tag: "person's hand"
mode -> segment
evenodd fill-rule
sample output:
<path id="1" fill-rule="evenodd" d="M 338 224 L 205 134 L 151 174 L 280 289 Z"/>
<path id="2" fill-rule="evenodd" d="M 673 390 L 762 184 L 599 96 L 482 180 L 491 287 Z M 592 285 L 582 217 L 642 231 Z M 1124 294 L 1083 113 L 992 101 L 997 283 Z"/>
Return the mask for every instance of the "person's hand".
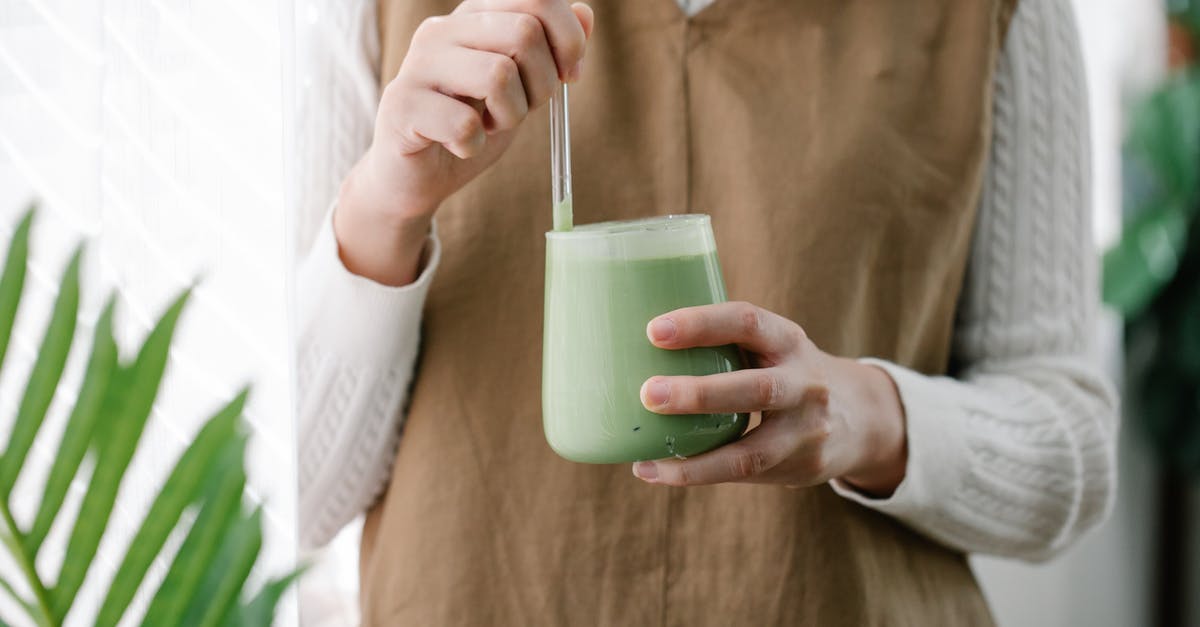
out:
<path id="1" fill-rule="evenodd" d="M 466 0 L 449 15 L 426 19 L 416 31 L 397 75 L 383 90 L 371 147 L 344 181 L 333 220 L 342 261 L 350 271 L 385 284 L 402 285 L 416 279 L 421 251 L 434 211 L 448 197 L 496 161 L 512 141 L 513 131 L 531 111 L 548 101 L 559 83 L 578 80 L 594 16 L 585 3 L 568 4 L 566 0 Z"/>
<path id="2" fill-rule="evenodd" d="M 835 357 L 821 351 L 794 322 L 748 303 L 732 302 L 680 309 L 655 318 L 647 326 L 647 336 L 656 347 L 670 350 L 738 344 L 750 358 L 752 368 L 702 377 L 656 376 L 645 381 L 640 392 L 644 407 L 659 414 L 762 412 L 762 423 L 737 441 L 691 458 L 639 462 L 633 466 L 634 474 L 648 483 L 687 486 L 734 482 L 780 484 L 796 487 L 810 486 L 838 478 L 875 497 L 890 495 L 904 478 L 907 455 L 903 410 L 894 384 L 884 370 L 852 360 Z"/>

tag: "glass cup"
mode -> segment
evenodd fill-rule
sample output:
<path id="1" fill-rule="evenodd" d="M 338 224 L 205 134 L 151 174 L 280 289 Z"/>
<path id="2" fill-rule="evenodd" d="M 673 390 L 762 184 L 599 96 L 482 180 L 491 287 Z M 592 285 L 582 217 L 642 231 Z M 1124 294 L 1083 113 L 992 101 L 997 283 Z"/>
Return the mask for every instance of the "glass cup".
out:
<path id="1" fill-rule="evenodd" d="M 734 440 L 747 428 L 747 414 L 658 415 L 642 407 L 639 394 L 642 384 L 653 375 L 706 375 L 729 372 L 741 367 L 740 351 L 734 346 L 664 350 L 651 345 L 645 332 L 650 319 L 678 308 L 724 302 L 726 295 L 709 216 L 691 214 L 585 225 L 570 231 L 547 232 L 542 394 L 544 431 L 551 448 L 568 460 L 587 463 L 619 463 L 699 454 Z"/>

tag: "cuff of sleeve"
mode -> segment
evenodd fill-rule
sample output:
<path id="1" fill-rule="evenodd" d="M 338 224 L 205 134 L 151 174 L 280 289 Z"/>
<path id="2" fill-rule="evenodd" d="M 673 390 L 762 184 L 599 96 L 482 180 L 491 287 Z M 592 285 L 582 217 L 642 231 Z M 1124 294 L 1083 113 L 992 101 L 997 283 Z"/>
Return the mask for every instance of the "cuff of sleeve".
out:
<path id="1" fill-rule="evenodd" d="M 320 348 L 322 352 L 335 354 L 345 362 L 376 366 L 390 366 L 402 348 L 418 340 L 421 314 L 429 287 L 440 261 L 441 248 L 435 225 L 428 239 L 424 266 L 414 283 L 398 287 L 387 286 L 352 273 L 342 264 L 332 223 L 332 208 L 323 221 L 312 248 L 298 268 L 297 283 L 300 334 L 302 344 Z"/>
<path id="2" fill-rule="evenodd" d="M 927 520 L 930 514 L 945 508 L 945 503 L 957 494 L 969 469 L 966 445 L 966 423 L 960 406 L 954 402 L 954 390 L 945 378 L 929 377 L 889 362 L 873 359 L 861 359 L 860 362 L 876 366 L 886 371 L 896 384 L 906 416 L 907 461 L 905 477 L 892 495 L 886 498 L 874 498 L 863 494 L 837 478 L 830 482 L 832 488 L 840 495 L 865 506 L 906 521 Z"/>

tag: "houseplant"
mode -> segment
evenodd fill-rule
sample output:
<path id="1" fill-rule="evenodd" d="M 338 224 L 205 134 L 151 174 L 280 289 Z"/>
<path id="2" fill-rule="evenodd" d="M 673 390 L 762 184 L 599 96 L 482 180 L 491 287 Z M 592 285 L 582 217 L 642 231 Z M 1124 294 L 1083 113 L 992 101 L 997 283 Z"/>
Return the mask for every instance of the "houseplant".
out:
<path id="1" fill-rule="evenodd" d="M 1196 65 L 1196 42 L 1200 40 L 1200 0 L 1174 0 L 1171 4 L 1170 47 L 1171 74 L 1164 83 L 1133 111 L 1124 155 L 1125 229 L 1120 241 L 1104 257 L 1104 299 L 1126 317 L 1126 402 L 1130 414 L 1157 451 L 1161 464 L 1158 554 L 1160 581 L 1155 585 L 1158 613 L 1155 623 L 1167 627 L 1185 624 L 1186 549 L 1191 528 L 1186 496 L 1188 482 L 1200 475 L 1200 69 Z"/>
<path id="2" fill-rule="evenodd" d="M 123 359 L 114 338 L 115 298 L 111 298 L 96 321 L 85 371 L 33 519 L 21 525 L 13 514 L 13 487 L 23 470 L 60 380 L 74 337 L 80 297 L 81 248 L 77 249 L 63 274 L 45 333 L 0 458 L 0 540 L 21 573 L 17 582 L 0 577 L 0 588 L 25 612 L 22 618 L 42 627 L 53 627 L 82 618 L 71 613 L 86 574 L 94 567 L 98 547 L 108 528 L 117 494 L 145 428 L 163 376 L 172 337 L 191 291 L 184 292 L 166 309 L 133 357 Z M 255 591 L 248 590 L 247 577 L 258 556 L 262 541 L 261 511 L 247 509 L 242 502 L 246 441 L 240 418 L 248 393 L 244 390 L 208 419 L 169 473 L 122 557 L 96 616 L 85 617 L 90 625 L 111 626 L 121 621 L 156 558 L 170 559 L 170 566 L 150 600 L 141 623 L 145 625 L 270 625 L 280 596 L 295 579 L 295 572 L 269 581 Z M 20 221 L 11 240 L 0 279 L 0 377 L 16 317 L 26 273 L 30 231 L 35 212 L 31 209 Z M 60 571 L 49 578 L 35 567 L 51 527 L 62 515 L 69 485 L 76 479 L 88 485 L 78 513 L 71 525 Z M 173 555 L 163 552 L 169 535 L 179 527 L 185 539 Z"/>

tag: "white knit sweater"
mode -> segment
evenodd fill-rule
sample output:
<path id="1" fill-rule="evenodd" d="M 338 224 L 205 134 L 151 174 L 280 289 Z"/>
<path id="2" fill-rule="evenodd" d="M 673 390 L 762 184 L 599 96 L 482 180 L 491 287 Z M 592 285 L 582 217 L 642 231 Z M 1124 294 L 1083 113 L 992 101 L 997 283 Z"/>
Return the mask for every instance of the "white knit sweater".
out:
<path id="1" fill-rule="evenodd" d="M 1097 293 L 1090 225 L 1088 124 L 1083 69 L 1074 18 L 1068 0 L 1022 0 L 995 75 L 993 145 L 954 335 L 953 356 L 962 369 L 953 377 L 930 377 L 878 360 L 896 382 L 906 411 L 909 458 L 906 477 L 890 499 L 872 500 L 834 483 L 839 494 L 900 519 L 920 532 L 955 549 L 1042 560 L 1064 548 L 1107 514 L 1114 498 L 1116 398 L 1089 351 Z M 305 547 L 319 546 L 371 505 L 385 487 L 401 433 L 406 394 L 413 377 L 422 305 L 439 260 L 439 242 L 432 237 L 432 256 L 416 283 L 400 288 L 385 287 L 348 273 L 339 261 L 328 208 L 341 179 L 369 144 L 377 100 L 378 52 L 373 0 L 316 0 L 307 26 L 298 32 L 300 102 L 297 117 L 299 206 L 296 239 L 301 252 L 297 278 L 298 305 L 300 536 Z M 712 0 L 678 0 L 685 10 L 695 13 Z"/>

